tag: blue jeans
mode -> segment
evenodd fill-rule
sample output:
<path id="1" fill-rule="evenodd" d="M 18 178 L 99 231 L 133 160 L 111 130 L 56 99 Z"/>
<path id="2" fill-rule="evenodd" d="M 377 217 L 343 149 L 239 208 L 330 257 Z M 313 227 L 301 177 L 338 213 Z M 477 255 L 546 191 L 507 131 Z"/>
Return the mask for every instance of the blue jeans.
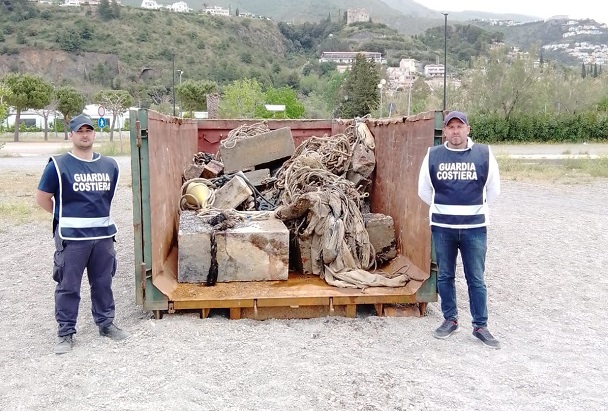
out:
<path id="1" fill-rule="evenodd" d="M 454 229 L 441 227 L 431 226 L 432 236 L 438 267 L 438 278 L 437 283 L 444 319 L 458 321 L 458 315 L 455 282 L 456 261 L 459 249 L 460 252 L 468 288 L 470 310 L 474 327 L 485 327 L 487 323 L 487 293 L 484 278 L 485 262 L 487 247 L 487 228 L 483 227 L 464 229 Z"/>

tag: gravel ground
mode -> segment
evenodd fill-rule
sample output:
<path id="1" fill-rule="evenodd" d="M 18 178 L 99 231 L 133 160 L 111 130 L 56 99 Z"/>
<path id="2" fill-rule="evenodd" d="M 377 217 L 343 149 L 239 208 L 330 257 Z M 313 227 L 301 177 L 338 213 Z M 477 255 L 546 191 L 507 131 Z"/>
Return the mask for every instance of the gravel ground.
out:
<path id="1" fill-rule="evenodd" d="M 605 298 L 608 290 L 606 246 L 608 242 L 608 219 L 605 208 L 608 198 L 608 186 L 603 179 L 590 184 L 570 185 L 535 184 L 503 181 L 503 194 L 492 210 L 487 271 L 491 331 L 503 342 L 502 350 L 490 350 L 472 337 L 466 287 L 460 266 L 457 282 L 462 331 L 445 341 L 432 338 L 431 331 L 442 321 L 438 304 L 429 304 L 427 316 L 420 318 L 384 318 L 361 314 L 357 319 L 329 318 L 306 320 L 231 321 L 220 315 L 203 320 L 192 314 L 174 314 L 157 321 L 135 304 L 131 192 L 126 183 L 119 191 L 113 214 L 120 228 L 117 246 L 120 264 L 114 285 L 118 324 L 131 333 L 129 340 L 118 343 L 100 337 L 90 315 L 90 301 L 85 280 L 76 345 L 71 353 L 61 356 L 53 355 L 56 327 L 53 314 L 52 247 L 49 222 L 9 228 L 0 235 L 1 265 L 0 298 L 4 312 L 0 318 L 0 410 L 226 410 L 449 410 L 599 410 L 608 408 L 608 337 L 604 327 L 608 320 Z M 0 172 L 17 169 L 40 173 L 46 161 L 45 156 L 25 159 L 0 158 Z M 120 158 L 124 175 L 128 174 L 129 159 Z"/>

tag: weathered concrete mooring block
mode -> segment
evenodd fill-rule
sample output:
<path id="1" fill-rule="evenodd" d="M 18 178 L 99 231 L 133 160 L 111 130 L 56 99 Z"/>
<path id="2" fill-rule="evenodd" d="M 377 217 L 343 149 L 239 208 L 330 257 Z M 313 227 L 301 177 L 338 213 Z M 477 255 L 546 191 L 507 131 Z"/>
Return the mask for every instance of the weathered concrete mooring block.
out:
<path id="1" fill-rule="evenodd" d="M 219 209 L 223 209 L 236 208 L 250 197 L 254 193 L 245 182 L 242 178 L 235 176 L 227 183 L 215 192 L 215 199 L 212 207 Z"/>
<path id="2" fill-rule="evenodd" d="M 393 220 L 390 216 L 374 213 L 364 213 L 363 217 L 370 241 L 376 253 L 376 261 L 381 264 L 395 258 L 397 254 Z M 304 274 L 313 274 L 314 271 L 319 271 L 314 269 L 315 265 L 319 266 L 321 262 L 312 260 L 311 253 L 312 241 L 312 237 L 298 237 L 297 242 L 298 251 L 295 256 L 299 256 L 299 261 L 294 262 L 296 269 Z"/>
<path id="3" fill-rule="evenodd" d="M 376 253 L 376 261 L 381 264 L 395 258 L 397 254 L 394 227 L 394 222 L 392 217 L 387 215 L 375 213 L 363 213 L 363 219 L 365 223 L 365 227 L 368 232 L 370 242 L 374 248 Z"/>
<path id="4" fill-rule="evenodd" d="M 236 171 L 277 160 L 289 157 L 293 154 L 295 148 L 290 127 L 285 127 L 238 141 L 234 147 L 228 148 L 221 146 L 220 151 L 221 159 L 224 165 L 224 172 L 228 173 Z"/>
<path id="5" fill-rule="evenodd" d="M 218 267 L 218 282 L 280 280 L 287 280 L 289 264 L 289 231 L 282 221 L 272 217 L 266 220 L 253 220 L 240 223 L 230 229 L 215 232 L 215 239 L 217 247 L 216 256 Z M 203 222 L 201 217 L 196 216 L 193 211 L 186 210 L 181 212 L 178 239 L 178 282 L 201 283 L 206 281 L 211 263 L 211 234 L 214 227 Z"/>
<path id="6" fill-rule="evenodd" d="M 205 165 L 202 171 L 202 177 L 207 179 L 211 179 L 216 177 L 218 176 L 223 172 L 224 168 L 223 164 L 220 162 L 215 160 L 211 160 L 210 162 Z"/>
<path id="7" fill-rule="evenodd" d="M 244 175 L 254 187 L 259 187 L 262 185 L 262 181 L 270 177 L 270 170 L 267 168 L 264 169 L 254 170 L 243 173 Z"/>
<path id="8" fill-rule="evenodd" d="M 184 171 L 184 177 L 187 181 L 188 180 L 196 178 L 200 178 L 203 172 L 203 166 L 202 166 L 195 164 L 190 164 Z"/>

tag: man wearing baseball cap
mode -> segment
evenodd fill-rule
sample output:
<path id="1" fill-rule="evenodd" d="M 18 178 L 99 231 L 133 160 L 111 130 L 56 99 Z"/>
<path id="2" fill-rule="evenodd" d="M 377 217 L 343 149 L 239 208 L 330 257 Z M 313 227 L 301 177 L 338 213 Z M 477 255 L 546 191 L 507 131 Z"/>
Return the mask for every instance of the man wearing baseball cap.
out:
<path id="1" fill-rule="evenodd" d="M 119 168 L 116 161 L 93 151 L 95 133 L 91 119 L 83 114 L 71 118 L 69 124 L 70 136 L 73 146 L 70 152 L 51 157 L 42 175 L 36 194 L 37 204 L 53 215 L 53 233 L 56 251 L 54 255 L 53 278 L 57 284 L 55 290 L 55 317 L 58 324 L 58 338 L 54 350 L 55 354 L 65 354 L 72 350 L 79 308 L 82 277 L 86 268 L 90 288 L 93 320 L 98 327 L 100 335 L 116 340 L 122 340 L 128 337 L 127 333 L 114 324 L 115 306 L 111 285 L 117 265 L 114 241 L 117 229 L 110 215 L 111 204 L 115 194 L 119 177 Z"/>
<path id="2" fill-rule="evenodd" d="M 458 252 L 460 253 L 468 288 L 470 310 L 472 318 L 473 335 L 490 348 L 500 348 L 500 343 L 488 330 L 487 294 L 484 276 L 487 245 L 487 226 L 489 222 L 489 213 L 488 204 L 500 195 L 500 181 L 498 165 L 488 145 L 474 143 L 469 136 L 470 129 L 467 114 L 457 111 L 453 111 L 445 116 L 443 130 L 446 141 L 444 144 L 430 148 L 423 161 L 419 175 L 418 192 L 420 198 L 430 206 L 429 213 L 432 237 L 438 268 L 437 284 L 444 321 L 434 332 L 435 338 L 446 339 L 459 329 L 455 282 L 456 263 Z"/>

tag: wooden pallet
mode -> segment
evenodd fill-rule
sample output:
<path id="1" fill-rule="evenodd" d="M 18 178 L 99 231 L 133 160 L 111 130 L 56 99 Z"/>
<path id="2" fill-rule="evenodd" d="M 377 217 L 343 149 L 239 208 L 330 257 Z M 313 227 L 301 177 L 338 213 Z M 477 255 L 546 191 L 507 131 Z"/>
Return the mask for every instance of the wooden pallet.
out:
<path id="1" fill-rule="evenodd" d="M 207 318 L 212 309 L 228 309 L 230 319 L 252 318 L 257 319 L 282 318 L 311 318 L 325 316 L 335 316 L 356 317 L 358 307 L 371 304 L 379 316 L 417 316 L 424 315 L 428 301 L 421 301 L 417 292 L 430 275 L 419 271 L 414 265 L 410 274 L 412 278 L 405 287 L 372 287 L 363 289 L 340 288 L 329 285 L 317 276 L 291 272 L 287 281 L 241 282 L 218 283 L 212 287 L 201 284 L 187 284 L 179 283 L 169 297 L 168 313 L 173 313 L 179 310 L 199 310 L 201 318 Z M 397 265 L 405 263 L 399 256 L 393 264 Z M 159 311 L 155 311 L 157 318 L 163 314 Z"/>

